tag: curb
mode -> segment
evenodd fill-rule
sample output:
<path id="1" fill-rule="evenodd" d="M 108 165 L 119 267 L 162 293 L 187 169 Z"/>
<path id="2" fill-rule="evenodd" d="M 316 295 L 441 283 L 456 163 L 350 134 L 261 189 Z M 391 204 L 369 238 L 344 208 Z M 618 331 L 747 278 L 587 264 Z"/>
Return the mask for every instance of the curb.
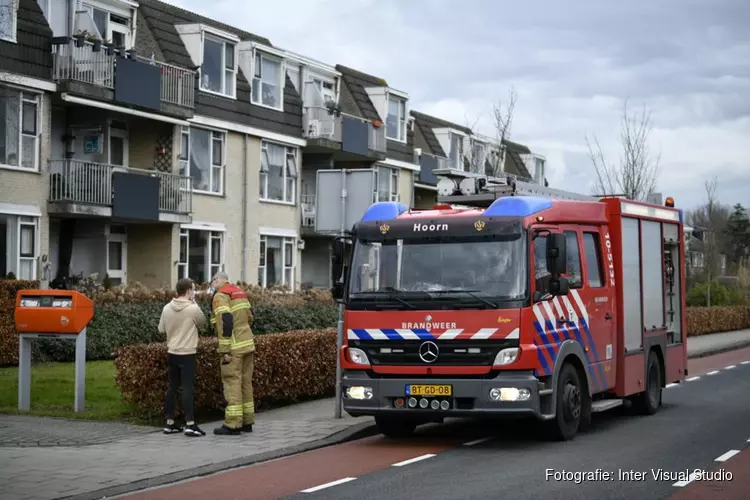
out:
<path id="1" fill-rule="evenodd" d="M 700 358 L 707 357 L 732 351 L 745 348 L 750 347 L 750 339 L 746 340 L 742 340 L 731 343 L 724 346 L 718 347 L 709 348 L 693 354 L 688 354 L 688 359 L 696 359 Z"/>
<path id="2" fill-rule="evenodd" d="M 197 478 L 237 468 L 277 459 L 376 435 L 378 431 L 373 421 L 355 424 L 346 429 L 339 431 L 324 438 L 294 446 L 271 451 L 259 454 L 211 464 L 129 483 L 70 496 L 58 497 L 59 499 L 72 500 L 95 500 L 114 497 L 139 491 Z"/>

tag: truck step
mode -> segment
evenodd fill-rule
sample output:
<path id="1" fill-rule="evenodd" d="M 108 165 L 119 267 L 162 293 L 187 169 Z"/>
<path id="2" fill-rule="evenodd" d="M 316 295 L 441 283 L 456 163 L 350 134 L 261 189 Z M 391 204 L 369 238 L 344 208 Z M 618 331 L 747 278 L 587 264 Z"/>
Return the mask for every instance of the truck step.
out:
<path id="1" fill-rule="evenodd" d="M 623 405 L 623 399 L 608 399 L 606 400 L 601 400 L 592 402 L 592 413 L 606 411 Z"/>
<path id="2" fill-rule="evenodd" d="M 548 396 L 553 394 L 553 389 L 546 389 L 539 391 L 539 396 Z"/>

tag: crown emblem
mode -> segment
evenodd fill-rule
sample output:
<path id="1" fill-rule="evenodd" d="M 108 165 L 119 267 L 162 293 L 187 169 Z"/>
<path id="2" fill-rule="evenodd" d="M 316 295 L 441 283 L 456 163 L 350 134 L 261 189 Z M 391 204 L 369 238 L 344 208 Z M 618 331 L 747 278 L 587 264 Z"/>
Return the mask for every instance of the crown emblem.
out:
<path id="1" fill-rule="evenodd" d="M 483 230 L 486 225 L 486 223 L 485 222 L 481 220 L 477 220 L 474 224 L 475 229 L 478 231 L 479 231 Z"/>
<path id="2" fill-rule="evenodd" d="M 382 234 L 386 234 L 389 231 L 390 227 L 390 226 L 386 224 L 382 224 L 379 229 Z"/>

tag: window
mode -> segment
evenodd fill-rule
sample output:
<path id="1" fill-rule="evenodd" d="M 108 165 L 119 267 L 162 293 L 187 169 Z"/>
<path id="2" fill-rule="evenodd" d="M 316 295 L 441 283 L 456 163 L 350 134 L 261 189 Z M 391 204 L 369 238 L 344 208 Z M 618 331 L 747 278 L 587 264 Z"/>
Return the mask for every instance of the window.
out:
<path id="1" fill-rule="evenodd" d="M 582 288 L 582 275 L 580 254 L 577 233 L 573 231 L 565 231 L 564 234 L 566 238 L 567 268 L 567 275 L 570 288 Z"/>
<path id="2" fill-rule="evenodd" d="M 587 272 L 588 286 L 594 288 L 598 288 L 603 286 L 602 279 L 602 267 L 600 246 L 599 233 L 583 232 L 583 238 L 585 255 L 587 266 Z"/>
<path id="3" fill-rule="evenodd" d="M 282 285 L 287 286 L 290 290 L 294 290 L 295 278 L 295 238 L 287 237 L 265 235 L 261 235 L 260 240 L 260 253 L 258 275 L 258 282 L 259 286 L 266 287 L 277 285 Z"/>
<path id="4" fill-rule="evenodd" d="M 312 77 L 312 82 L 319 94 L 322 100 L 322 104 L 324 105 L 330 102 L 335 104 L 335 95 L 336 95 L 334 82 L 324 79 L 317 77 Z"/>
<path id="5" fill-rule="evenodd" d="M 464 155 L 463 150 L 464 141 L 464 137 L 455 133 L 451 133 L 450 136 L 451 143 L 450 160 L 452 167 L 453 168 L 461 170 L 464 170 L 463 159 Z"/>
<path id="6" fill-rule="evenodd" d="M 223 232 L 219 231 L 198 230 L 182 228 L 180 234 L 180 254 L 178 264 L 178 278 L 189 278 L 198 283 L 207 283 L 219 271 L 224 270 L 224 246 Z"/>
<path id="7" fill-rule="evenodd" d="M 388 102 L 388 114 L 386 122 L 386 132 L 387 138 L 403 142 L 406 142 L 406 102 L 404 99 L 389 95 Z"/>
<path id="8" fill-rule="evenodd" d="M 13 88 L 0 86 L 0 165 L 21 168 L 33 171 L 37 171 L 39 167 L 39 95 L 35 93 L 24 92 Z"/>
<path id="9" fill-rule="evenodd" d="M 12 42 L 16 42 L 17 24 L 17 20 L 18 0 L 0 0 L 0 40 Z"/>
<path id="10" fill-rule="evenodd" d="M 88 11 L 99 34 L 102 40 L 110 40 L 115 46 L 129 48 L 130 18 L 113 13 L 95 6 L 84 3 L 83 8 Z"/>
<path id="11" fill-rule="evenodd" d="M 0 214 L 0 278 L 5 277 L 11 272 L 17 279 L 30 280 L 37 280 L 37 255 L 38 229 L 37 218 L 33 217 Z"/>
<path id="12" fill-rule="evenodd" d="M 256 51 L 254 67 L 254 74 L 252 82 L 252 103 L 266 106 L 283 111 L 283 92 L 284 74 L 281 60 L 274 58 Z"/>
<path id="13" fill-rule="evenodd" d="M 375 174 L 376 177 L 375 182 L 374 202 L 387 201 L 399 201 L 399 170 L 386 167 L 377 167 Z"/>
<path id="14" fill-rule="evenodd" d="M 203 50 L 203 63 L 201 67 L 201 90 L 217 93 L 234 98 L 236 94 L 236 81 L 235 44 L 215 36 L 204 33 Z"/>
<path id="15" fill-rule="evenodd" d="M 263 140 L 261 149 L 260 194 L 260 200 L 271 200 L 295 203 L 296 180 L 298 175 L 297 170 L 297 148 L 274 143 Z"/>
<path id="16" fill-rule="evenodd" d="M 182 127 L 180 151 L 180 174 L 193 177 L 192 185 L 195 191 L 217 194 L 223 194 L 223 179 L 225 163 L 225 133 L 194 127 Z"/>

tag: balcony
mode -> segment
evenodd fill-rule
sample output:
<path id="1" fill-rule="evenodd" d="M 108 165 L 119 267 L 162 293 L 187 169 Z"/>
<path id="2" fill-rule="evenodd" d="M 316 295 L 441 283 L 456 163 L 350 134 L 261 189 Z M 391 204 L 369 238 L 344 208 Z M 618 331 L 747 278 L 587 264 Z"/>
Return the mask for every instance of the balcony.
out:
<path id="1" fill-rule="evenodd" d="M 192 219 L 192 178 L 177 174 L 67 159 L 53 161 L 50 168 L 48 204 L 50 213 L 109 217 L 156 222 L 190 223 Z"/>
<path id="2" fill-rule="evenodd" d="M 301 218 L 302 216 L 301 225 L 302 228 L 315 228 L 315 216 L 316 212 L 315 203 L 315 194 L 311 195 L 307 194 L 300 197 L 301 205 Z"/>
<path id="3" fill-rule="evenodd" d="M 318 152 L 322 153 L 334 151 L 338 153 L 336 160 L 343 161 L 381 160 L 385 158 L 386 148 L 385 126 L 378 126 L 369 120 L 344 113 L 332 111 L 324 105 L 318 106 L 305 106 L 303 116 L 303 129 L 304 135 L 308 142 L 307 152 L 314 153 Z"/>
<path id="4" fill-rule="evenodd" d="M 102 45 L 100 41 L 93 41 L 64 37 L 53 38 L 53 79 L 61 84 L 61 92 L 68 92 L 95 99 L 112 101 L 186 118 L 192 117 L 195 104 L 195 90 L 196 72 L 129 53 L 123 53 L 112 45 Z"/>

